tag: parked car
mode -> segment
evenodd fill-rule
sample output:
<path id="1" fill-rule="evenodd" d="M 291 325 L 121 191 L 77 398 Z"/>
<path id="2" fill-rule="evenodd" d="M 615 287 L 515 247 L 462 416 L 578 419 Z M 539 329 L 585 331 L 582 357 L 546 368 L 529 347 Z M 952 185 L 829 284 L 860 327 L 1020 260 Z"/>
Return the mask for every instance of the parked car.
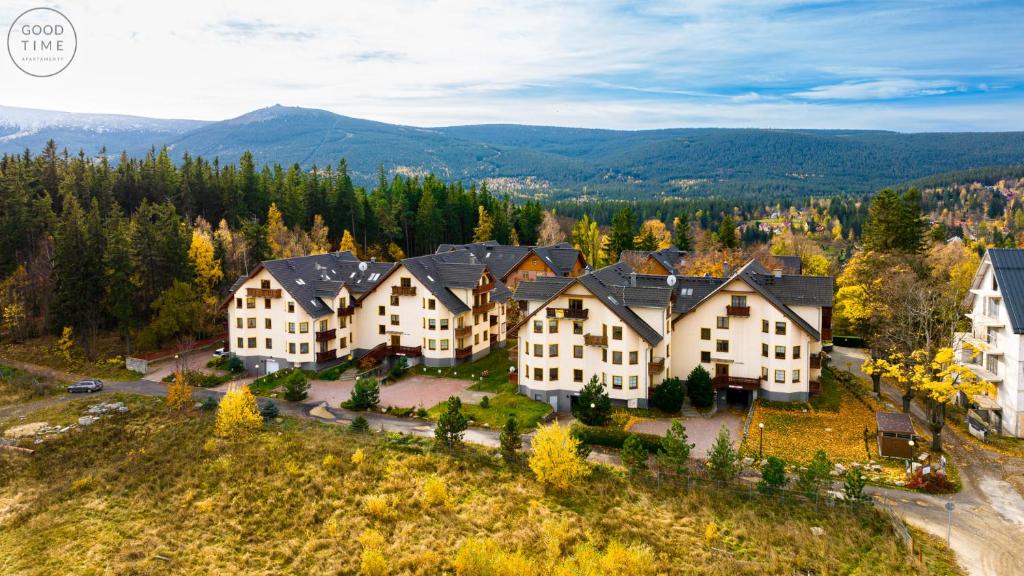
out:
<path id="1" fill-rule="evenodd" d="M 86 379 L 88 380 L 83 380 L 69 386 L 67 390 L 71 393 L 82 392 L 88 393 L 89 392 L 97 392 L 103 389 L 103 381 L 96 379 Z"/>
<path id="2" fill-rule="evenodd" d="M 216 358 L 224 357 L 228 355 L 228 352 L 225 347 L 223 347 L 216 349 L 213 353 L 213 357 Z"/>

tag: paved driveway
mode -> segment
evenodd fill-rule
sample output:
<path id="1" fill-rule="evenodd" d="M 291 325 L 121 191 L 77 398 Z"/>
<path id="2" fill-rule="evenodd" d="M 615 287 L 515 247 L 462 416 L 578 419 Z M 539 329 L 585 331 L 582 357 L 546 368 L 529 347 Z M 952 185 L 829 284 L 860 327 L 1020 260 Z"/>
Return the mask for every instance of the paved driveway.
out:
<path id="1" fill-rule="evenodd" d="M 691 452 L 691 457 L 698 459 L 705 458 L 713 445 L 719 431 L 723 425 L 728 429 L 733 441 L 733 446 L 738 448 L 742 435 L 743 417 L 733 412 L 720 412 L 709 418 L 698 417 L 682 419 L 689 441 L 695 445 Z M 671 419 L 641 420 L 630 429 L 634 432 L 645 433 L 660 436 L 664 436 L 672 421 Z"/>
<path id="2" fill-rule="evenodd" d="M 435 377 L 420 375 L 413 375 L 394 383 L 382 386 L 380 392 L 380 406 L 384 407 L 391 406 L 405 408 L 421 407 L 428 409 L 452 396 L 461 396 L 473 382 L 468 380 Z M 311 403 L 327 402 L 329 406 L 336 407 L 350 398 L 355 381 L 325 381 L 313 380 L 311 384 L 306 402 Z"/>

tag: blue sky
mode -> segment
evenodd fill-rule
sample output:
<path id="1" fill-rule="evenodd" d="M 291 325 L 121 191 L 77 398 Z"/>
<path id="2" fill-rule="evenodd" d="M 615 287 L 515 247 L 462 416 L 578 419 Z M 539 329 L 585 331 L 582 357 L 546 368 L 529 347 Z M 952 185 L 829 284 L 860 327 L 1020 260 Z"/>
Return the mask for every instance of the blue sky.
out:
<path id="1" fill-rule="evenodd" d="M 347 115 L 420 126 L 499 122 L 634 129 L 685 126 L 888 129 L 905 131 L 1024 130 L 1024 1 L 818 1 L 554 2 L 534 1 L 466 2 L 249 2 L 243 10 L 219 2 L 187 0 L 142 8 L 125 0 L 94 1 L 59 4 L 78 30 L 80 52 L 68 70 L 50 79 L 27 78 L 6 61 L 0 67 L 0 104 L 88 112 L 126 113 L 149 116 L 221 119 L 275 103 L 324 108 Z M 26 7 L 6 4 L 0 10 L 2 28 Z"/>

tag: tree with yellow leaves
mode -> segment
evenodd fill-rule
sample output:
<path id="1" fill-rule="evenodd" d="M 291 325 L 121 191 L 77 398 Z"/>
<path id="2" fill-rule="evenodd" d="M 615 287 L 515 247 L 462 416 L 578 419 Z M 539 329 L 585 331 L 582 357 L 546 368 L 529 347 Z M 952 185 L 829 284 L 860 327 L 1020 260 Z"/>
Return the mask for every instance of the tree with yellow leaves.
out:
<path id="1" fill-rule="evenodd" d="M 656 218 L 652 218 L 643 222 L 640 228 L 640 232 L 635 239 L 635 243 L 640 244 L 642 238 L 652 238 L 655 246 L 652 250 L 658 250 L 672 246 L 672 234 L 667 228 L 664 222 Z"/>
<path id="2" fill-rule="evenodd" d="M 331 247 L 329 239 L 329 229 L 326 225 L 322 216 L 316 213 L 313 219 L 313 223 L 308 236 L 309 240 L 308 255 L 324 254 L 330 252 Z"/>
<path id="3" fill-rule="evenodd" d="M 928 354 L 922 350 L 917 350 L 908 355 L 898 352 L 893 353 L 885 358 L 877 358 L 873 360 L 873 370 L 879 371 L 881 377 L 885 377 L 895 384 L 901 390 L 902 410 L 905 414 L 910 412 L 910 404 L 914 396 L 916 388 L 914 378 L 919 366 L 928 361 Z"/>
<path id="4" fill-rule="evenodd" d="M 873 357 L 869 356 L 863 363 L 861 367 L 861 371 L 872 379 L 873 389 L 873 393 L 877 396 L 881 394 L 880 385 L 881 377 L 883 372 Z"/>
<path id="5" fill-rule="evenodd" d="M 345 229 L 339 247 L 339 251 L 349 251 L 354 255 L 358 256 L 358 250 L 351 232 L 347 229 Z"/>
<path id="6" fill-rule="evenodd" d="M 261 428 L 263 420 L 259 412 L 255 398 L 248 386 L 230 388 L 220 402 L 216 418 L 215 431 L 216 435 L 223 438 L 243 438 L 254 434 Z"/>
<path id="7" fill-rule="evenodd" d="M 290 233 L 284 223 L 282 215 L 276 204 L 272 203 L 268 210 L 267 221 L 267 238 L 268 244 L 275 258 L 280 258 L 285 257 L 284 250 L 290 242 Z"/>
<path id="8" fill-rule="evenodd" d="M 536 476 L 538 481 L 547 488 L 552 488 L 558 491 L 565 491 L 587 476 L 590 471 L 587 463 L 581 459 L 578 449 L 581 442 L 571 434 L 570 428 L 561 426 L 556 421 L 549 426 L 541 427 L 536 433 L 531 443 L 532 452 L 529 461 L 529 466 Z"/>
<path id="9" fill-rule="evenodd" d="M 165 402 L 169 409 L 180 412 L 188 407 L 192 401 L 192 388 L 188 383 L 181 371 L 174 374 L 174 380 L 169 384 Z"/>
<path id="10" fill-rule="evenodd" d="M 473 231 L 473 242 L 485 242 L 493 239 L 493 222 L 491 217 L 483 205 L 478 206 L 478 222 Z"/>
<path id="11" fill-rule="evenodd" d="M 580 250 L 585 260 L 595 269 L 601 267 L 604 262 L 603 250 L 604 240 L 599 230 L 597 223 L 585 214 L 581 219 L 576 222 L 573 227 L 571 233 L 571 242 L 576 249 Z"/>
<path id="12" fill-rule="evenodd" d="M 947 406 L 957 397 L 962 394 L 968 397 L 989 392 L 992 388 L 991 384 L 978 378 L 971 370 L 955 361 L 953 348 L 945 347 L 939 349 L 929 361 L 917 364 L 911 377 L 916 390 L 926 398 L 929 408 L 929 427 L 932 433 L 932 451 L 942 452 L 941 432 L 944 426 Z"/>
<path id="13" fill-rule="evenodd" d="M 223 273 L 220 261 L 214 257 L 214 248 L 210 237 L 198 228 L 193 231 L 188 257 L 195 275 L 195 284 L 203 297 L 208 299 L 215 294 L 217 286 L 223 278 Z"/>

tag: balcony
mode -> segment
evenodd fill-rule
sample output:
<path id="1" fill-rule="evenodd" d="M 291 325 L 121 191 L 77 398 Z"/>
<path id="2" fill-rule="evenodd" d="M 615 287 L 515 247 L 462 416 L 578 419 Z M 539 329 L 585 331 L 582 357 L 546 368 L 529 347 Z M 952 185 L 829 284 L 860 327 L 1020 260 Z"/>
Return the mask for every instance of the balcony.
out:
<path id="1" fill-rule="evenodd" d="M 405 346 L 388 346 L 387 349 L 388 355 L 393 356 L 417 357 L 422 356 L 422 346 L 411 347 Z"/>
<path id="2" fill-rule="evenodd" d="M 474 287 L 472 291 L 473 294 L 481 294 L 489 292 L 495 288 L 495 282 L 488 282 L 488 283 Z"/>
<path id="3" fill-rule="evenodd" d="M 281 289 L 248 288 L 247 288 L 247 296 L 255 298 L 281 298 L 282 293 Z"/>
<path id="4" fill-rule="evenodd" d="M 465 347 L 456 349 L 454 355 L 455 359 L 463 359 L 472 356 L 472 346 L 467 346 Z"/>
<path id="5" fill-rule="evenodd" d="M 761 378 L 753 378 L 737 377 L 725 375 L 720 375 L 713 378 L 713 387 L 716 389 L 724 389 L 729 388 L 733 389 L 754 390 L 758 389 L 761 384 Z"/>
<path id="6" fill-rule="evenodd" d="M 456 327 L 454 330 L 454 337 L 459 338 L 466 337 L 471 335 L 473 327 L 471 326 L 464 326 L 462 327 Z"/>
<path id="7" fill-rule="evenodd" d="M 339 307 L 336 314 L 340 317 L 346 317 L 354 315 L 354 306 L 351 305 L 343 307 Z"/>
<path id="8" fill-rule="evenodd" d="M 812 354 L 810 357 L 810 369 L 821 369 L 821 359 L 820 355 L 816 354 Z"/>
<path id="9" fill-rule="evenodd" d="M 317 352 L 315 356 L 317 363 L 329 362 L 335 360 L 337 356 L 337 350 L 329 350 L 324 352 Z"/>
<path id="10" fill-rule="evenodd" d="M 727 305 L 726 308 L 726 312 L 728 316 L 743 317 L 750 317 L 750 306 L 735 306 Z"/>
<path id="11" fill-rule="evenodd" d="M 650 376 L 654 376 L 664 371 L 665 365 L 665 359 L 662 357 L 656 357 L 651 359 L 648 365 L 648 371 Z"/>
<path id="12" fill-rule="evenodd" d="M 495 301 L 488 301 L 488 302 L 474 306 L 473 305 L 472 312 L 474 315 L 483 314 L 488 312 L 495 307 Z"/>
<path id="13" fill-rule="evenodd" d="M 586 345 L 591 346 L 607 346 L 608 342 L 608 337 L 604 335 L 597 335 L 585 334 L 584 337 L 584 341 Z"/>
<path id="14" fill-rule="evenodd" d="M 582 308 L 547 308 L 546 313 L 548 318 L 559 318 L 579 320 L 586 320 L 588 317 L 588 309 Z"/>
<path id="15" fill-rule="evenodd" d="M 326 342 L 332 340 L 336 338 L 336 329 L 328 329 L 330 330 L 319 331 L 315 333 L 315 340 L 318 342 Z"/>
<path id="16" fill-rule="evenodd" d="M 392 286 L 391 294 L 394 296 L 416 296 L 416 286 Z"/>

